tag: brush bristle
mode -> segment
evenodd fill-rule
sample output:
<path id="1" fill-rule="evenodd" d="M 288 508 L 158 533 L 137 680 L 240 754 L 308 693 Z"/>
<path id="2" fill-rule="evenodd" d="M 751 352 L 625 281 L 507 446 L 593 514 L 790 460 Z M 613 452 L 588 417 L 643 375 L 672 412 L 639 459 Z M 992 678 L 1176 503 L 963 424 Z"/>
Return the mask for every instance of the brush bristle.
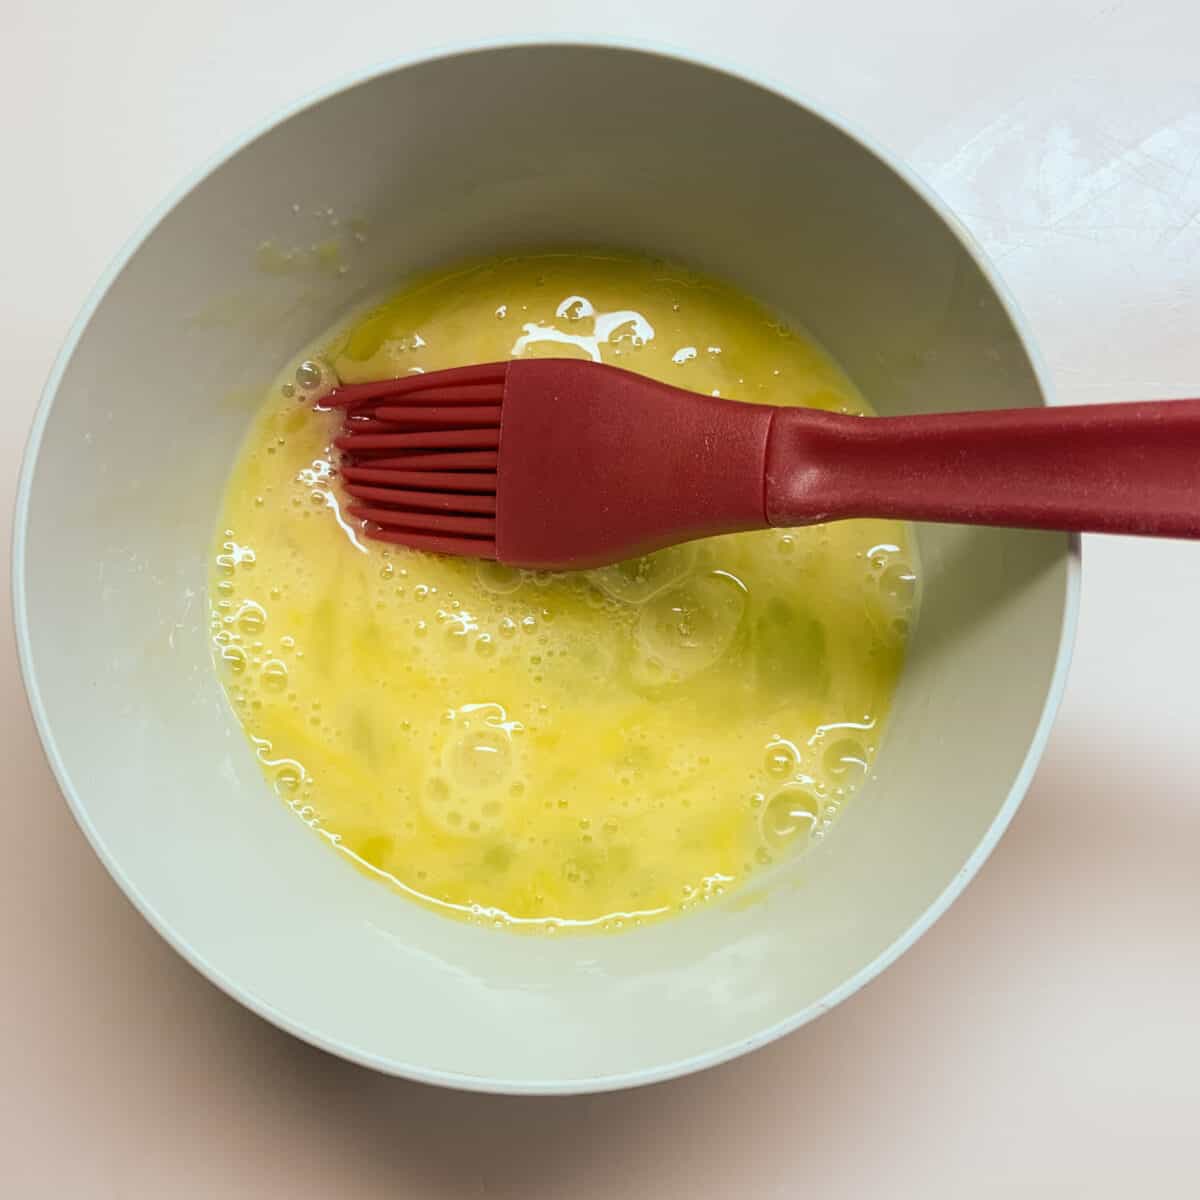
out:
<path id="1" fill-rule="evenodd" d="M 496 558 L 496 487 L 501 408 L 507 363 L 466 367 L 342 387 L 322 399 L 322 407 L 343 409 L 346 415 L 334 445 L 343 455 L 341 470 L 345 492 L 356 502 L 347 506 L 347 514 L 362 521 L 366 537 L 438 553 Z"/>

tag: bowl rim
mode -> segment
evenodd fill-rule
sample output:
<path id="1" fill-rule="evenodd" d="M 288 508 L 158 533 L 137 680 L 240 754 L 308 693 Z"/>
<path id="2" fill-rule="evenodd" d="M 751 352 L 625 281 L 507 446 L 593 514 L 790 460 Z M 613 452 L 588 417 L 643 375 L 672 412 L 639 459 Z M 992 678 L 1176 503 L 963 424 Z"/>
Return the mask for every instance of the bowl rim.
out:
<path id="1" fill-rule="evenodd" d="M 179 181 L 139 223 L 90 290 L 55 359 L 37 405 L 23 455 L 14 507 L 11 560 L 12 613 L 20 671 L 44 754 L 74 818 L 107 871 L 139 913 L 187 962 L 234 1000 L 303 1041 L 342 1058 L 389 1075 L 466 1091 L 518 1095 L 566 1095 L 600 1093 L 665 1081 L 715 1066 L 760 1048 L 822 1016 L 875 978 L 913 945 L 949 907 L 985 863 L 1011 821 L 1034 777 L 1063 697 L 1076 638 L 1082 572 L 1080 535 L 1068 534 L 1067 573 L 1054 667 L 1040 716 L 1021 765 L 994 820 L 955 877 L 903 933 L 862 968 L 818 1000 L 754 1034 L 691 1056 L 620 1074 L 568 1079 L 515 1080 L 471 1075 L 397 1061 L 313 1031 L 224 974 L 168 925 L 108 850 L 63 762 L 44 704 L 31 642 L 26 591 L 27 532 L 31 492 L 47 422 L 62 378 L 82 336 L 116 279 L 157 226 L 184 198 L 237 153 L 285 121 L 345 91 L 410 67 L 492 52 L 525 49 L 596 49 L 637 54 L 683 63 L 765 91 L 816 116 L 844 134 L 902 180 L 924 201 L 975 262 L 1017 333 L 1029 359 L 1044 406 L 1053 403 L 1048 372 L 1025 318 L 986 252 L 933 189 L 904 162 L 891 156 L 868 134 L 826 106 L 766 72 L 662 42 L 632 38 L 557 34 L 541 38 L 527 36 L 447 43 L 404 56 L 392 56 L 313 91 L 255 123 Z"/>

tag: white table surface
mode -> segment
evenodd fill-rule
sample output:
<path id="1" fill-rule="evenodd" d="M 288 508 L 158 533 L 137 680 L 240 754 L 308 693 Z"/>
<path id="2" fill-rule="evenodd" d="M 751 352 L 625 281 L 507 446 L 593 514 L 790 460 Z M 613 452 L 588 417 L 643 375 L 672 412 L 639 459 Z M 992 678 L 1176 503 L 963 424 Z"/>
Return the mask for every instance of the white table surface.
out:
<path id="1" fill-rule="evenodd" d="M 1200 1195 L 1200 751 L 1197 713 L 1200 546 L 1088 538 L 1081 628 L 1067 699 L 1033 789 L 993 859 L 945 918 L 883 977 L 819 1022 L 753 1056 L 699 1076 L 632 1093 L 562 1101 L 460 1095 L 376 1076 L 301 1044 L 238 1007 L 175 956 L 122 898 L 78 833 L 42 759 L 15 671 L 6 587 L 0 599 L 0 806 L 7 844 L 0 876 L 0 1195 L 15 1197 L 656 1197 L 1192 1197 Z M 229 139 L 300 95 L 381 59 L 463 39 L 551 33 L 619 34 L 673 44 L 785 79 L 854 121 L 931 180 L 992 253 L 1032 323 L 1063 403 L 1200 394 L 1200 6 L 1192 0 L 856 0 L 524 1 L 519 4 L 205 0 L 0 0 L 0 227 L 1 231 L 0 505 L 9 506 L 28 421 L 55 351 L 92 283 L 153 202 Z"/>

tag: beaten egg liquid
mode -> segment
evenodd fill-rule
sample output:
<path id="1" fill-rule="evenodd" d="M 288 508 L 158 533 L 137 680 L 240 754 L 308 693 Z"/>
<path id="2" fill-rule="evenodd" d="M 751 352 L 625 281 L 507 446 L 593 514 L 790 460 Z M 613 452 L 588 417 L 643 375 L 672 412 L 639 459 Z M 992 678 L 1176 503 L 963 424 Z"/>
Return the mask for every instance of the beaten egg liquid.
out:
<path id="1" fill-rule="evenodd" d="M 617 928 L 701 904 L 824 835 L 871 765 L 900 667 L 916 597 L 915 546 L 903 523 L 866 521 L 711 538 L 597 572 L 554 574 L 429 555 L 370 542 L 341 511 L 332 440 L 340 417 L 313 405 L 328 386 L 524 355 L 590 357 L 694 390 L 754 401 L 866 413 L 865 401 L 820 347 L 731 289 L 677 267 L 629 256 L 534 255 L 483 262 L 418 282 L 308 351 L 273 386 L 231 475 L 219 526 L 211 591 L 213 644 L 224 687 L 275 791 L 298 815 L 362 868 L 441 911 L 504 926 Z"/>

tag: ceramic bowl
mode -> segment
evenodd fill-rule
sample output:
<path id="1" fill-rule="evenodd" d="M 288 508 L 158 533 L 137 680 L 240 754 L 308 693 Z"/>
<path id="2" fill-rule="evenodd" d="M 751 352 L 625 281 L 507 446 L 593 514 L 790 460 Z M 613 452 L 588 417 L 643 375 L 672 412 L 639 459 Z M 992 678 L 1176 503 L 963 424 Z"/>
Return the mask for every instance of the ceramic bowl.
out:
<path id="1" fill-rule="evenodd" d="M 803 1025 L 871 979 L 917 938 L 962 889 L 1000 836 L 1028 784 L 1062 690 L 1078 587 L 1077 546 L 1065 536 L 933 526 L 919 528 L 925 600 L 877 770 L 825 843 L 758 885 L 700 913 L 616 935 L 549 939 L 467 926 L 419 908 L 355 871 L 271 794 L 227 705 L 210 661 L 206 583 L 214 524 L 227 473 L 266 383 L 289 357 L 357 304 L 409 274 L 460 257 L 523 247 L 615 246 L 684 260 L 728 280 L 816 334 L 882 414 L 1044 404 L 1045 390 L 1025 331 L 981 254 L 914 176 L 828 115 L 777 86 L 670 55 L 609 44 L 525 44 L 478 48 L 390 67 L 305 103 L 234 148 L 160 208 L 91 297 L 54 370 L 36 419 L 18 496 L 14 566 L 16 626 L 26 684 L 46 752 L 78 821 L 112 875 L 149 921 L 205 975 L 259 1014 L 321 1047 L 383 1071 L 468 1089 L 576 1093 L 660 1080 L 728 1059 Z"/>

